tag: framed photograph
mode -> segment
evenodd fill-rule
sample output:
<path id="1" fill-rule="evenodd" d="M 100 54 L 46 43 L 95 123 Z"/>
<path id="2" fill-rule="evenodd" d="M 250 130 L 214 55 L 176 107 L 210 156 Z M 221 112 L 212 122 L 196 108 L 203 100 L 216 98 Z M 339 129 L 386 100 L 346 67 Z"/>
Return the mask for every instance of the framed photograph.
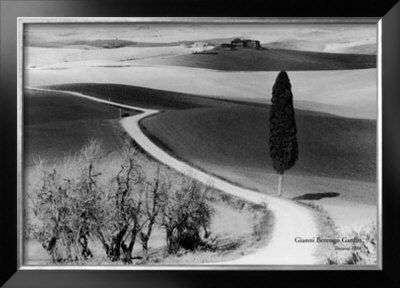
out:
<path id="1" fill-rule="evenodd" d="M 381 23 L 376 19 L 317 20 L 312 22 L 297 19 L 139 18 L 19 18 L 19 78 L 20 169 L 20 258 L 22 269 L 53 267 L 105 269 L 158 267 L 172 269 L 238 269 L 297 269 L 307 267 L 330 269 L 379 269 L 381 265 L 381 123 L 380 52 Z"/>
<path id="2" fill-rule="evenodd" d="M 371 275 L 383 271 L 386 255 L 383 251 L 383 221 L 390 211 L 385 208 L 385 199 L 394 205 L 396 200 L 383 180 L 384 123 L 383 102 L 397 91 L 385 79 L 385 67 L 394 68 L 385 53 L 385 19 L 381 17 L 148 17 L 83 16 L 76 13 L 65 17 L 45 15 L 18 15 L 15 32 L 16 46 L 15 112 L 16 116 L 16 175 L 15 200 L 17 269 L 27 277 L 44 270 L 63 274 L 79 270 L 87 276 L 95 270 L 136 273 L 171 271 L 175 273 L 209 271 L 257 271 L 261 272 L 302 270 L 317 271 L 370 271 Z"/>

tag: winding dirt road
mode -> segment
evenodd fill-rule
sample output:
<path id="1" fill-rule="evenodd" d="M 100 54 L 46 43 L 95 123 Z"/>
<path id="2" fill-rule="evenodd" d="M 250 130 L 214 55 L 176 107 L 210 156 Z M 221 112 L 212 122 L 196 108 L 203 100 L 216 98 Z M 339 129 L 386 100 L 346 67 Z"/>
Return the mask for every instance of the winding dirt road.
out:
<path id="1" fill-rule="evenodd" d="M 152 110 L 118 103 L 101 99 L 80 93 L 68 91 L 26 87 L 28 89 L 43 91 L 61 92 L 102 103 L 109 104 L 118 107 L 141 111 L 142 113 L 122 119 L 121 124 L 127 132 L 143 149 L 157 160 L 174 169 L 207 185 L 213 185 L 213 187 L 224 192 L 251 202 L 259 204 L 266 203 L 268 208 L 274 215 L 275 220 L 271 237 L 267 246 L 258 250 L 256 252 L 232 261 L 220 263 L 210 263 L 210 265 L 218 264 L 229 265 L 308 265 L 319 264 L 316 255 L 317 244 L 313 243 L 295 243 L 295 237 L 308 238 L 316 237 L 318 233 L 317 225 L 314 216 L 310 210 L 297 204 L 293 201 L 262 194 L 258 192 L 240 187 L 196 169 L 186 163 L 176 159 L 154 144 L 140 129 L 139 122 L 143 119 L 159 112 L 158 110 Z"/>

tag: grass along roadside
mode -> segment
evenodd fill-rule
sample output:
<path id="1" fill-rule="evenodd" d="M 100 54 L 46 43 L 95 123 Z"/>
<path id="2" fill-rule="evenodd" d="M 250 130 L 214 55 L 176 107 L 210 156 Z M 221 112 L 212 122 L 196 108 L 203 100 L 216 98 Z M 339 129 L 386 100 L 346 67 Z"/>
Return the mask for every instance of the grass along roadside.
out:
<path id="1" fill-rule="evenodd" d="M 322 265 L 373 265 L 377 263 L 377 231 L 376 224 L 372 223 L 367 225 L 363 225 L 353 229 L 350 231 L 344 231 L 336 225 L 334 220 L 323 206 L 314 201 L 296 200 L 297 203 L 310 209 L 317 215 L 319 234 L 315 238 L 319 237 L 319 240 L 314 240 L 319 242 L 317 253 Z"/>

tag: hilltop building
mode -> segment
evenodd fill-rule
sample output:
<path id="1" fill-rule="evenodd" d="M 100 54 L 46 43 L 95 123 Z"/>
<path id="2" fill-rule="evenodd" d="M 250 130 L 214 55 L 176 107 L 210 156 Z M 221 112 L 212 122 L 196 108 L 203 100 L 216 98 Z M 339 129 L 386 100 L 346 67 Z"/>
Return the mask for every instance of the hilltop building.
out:
<path id="1" fill-rule="evenodd" d="M 229 43 L 225 43 L 221 44 L 221 48 L 227 48 L 231 49 L 238 48 L 253 48 L 257 49 L 261 48 L 260 41 L 256 40 L 244 39 L 236 38 Z"/>

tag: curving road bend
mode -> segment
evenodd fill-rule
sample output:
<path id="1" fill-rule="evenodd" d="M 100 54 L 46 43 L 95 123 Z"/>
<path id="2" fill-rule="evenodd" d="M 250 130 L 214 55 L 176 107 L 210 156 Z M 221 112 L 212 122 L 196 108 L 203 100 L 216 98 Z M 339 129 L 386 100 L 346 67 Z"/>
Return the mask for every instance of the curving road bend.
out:
<path id="1" fill-rule="evenodd" d="M 297 204 L 292 201 L 267 195 L 237 186 L 228 182 L 199 170 L 171 156 L 152 142 L 140 129 L 139 122 L 143 119 L 159 112 L 158 110 L 154 110 L 137 107 L 100 99 L 77 92 L 26 87 L 28 89 L 43 91 L 61 92 L 102 103 L 143 112 L 133 116 L 121 119 L 121 123 L 123 127 L 127 132 L 143 149 L 157 160 L 174 169 L 207 185 L 211 185 L 215 188 L 232 195 L 254 203 L 261 204 L 266 203 L 268 208 L 274 215 L 275 221 L 273 227 L 272 235 L 267 246 L 258 250 L 254 253 L 242 257 L 233 261 L 218 263 L 210 263 L 210 265 L 311 265 L 318 264 L 318 260 L 316 256 L 317 243 L 295 243 L 295 237 L 308 238 L 316 237 L 318 234 L 318 230 L 314 215 L 310 210 Z"/>

